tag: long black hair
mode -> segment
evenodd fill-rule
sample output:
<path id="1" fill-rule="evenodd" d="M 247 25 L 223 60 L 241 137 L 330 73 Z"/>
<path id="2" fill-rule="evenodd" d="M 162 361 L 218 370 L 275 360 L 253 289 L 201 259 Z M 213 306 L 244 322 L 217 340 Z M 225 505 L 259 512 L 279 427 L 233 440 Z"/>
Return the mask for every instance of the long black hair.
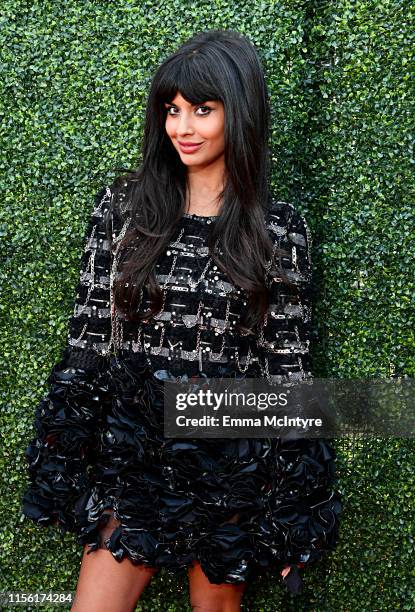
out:
<path id="1" fill-rule="evenodd" d="M 233 283 L 247 291 L 247 304 L 237 327 L 241 333 L 250 333 L 263 317 L 268 305 L 265 271 L 275 252 L 265 225 L 265 218 L 271 199 L 269 191 L 269 107 L 267 90 L 260 58 L 253 44 L 238 32 L 231 30 L 209 30 L 195 35 L 164 61 L 157 70 L 151 83 L 146 110 L 141 166 L 117 178 L 115 185 L 124 182 L 131 213 L 130 229 L 121 242 L 122 252 L 119 261 L 121 271 L 114 282 L 114 301 L 118 314 L 130 321 L 148 320 L 161 310 L 163 294 L 154 274 L 156 261 L 172 238 L 185 210 L 187 182 L 187 171 L 165 130 L 166 110 L 164 103 L 171 103 L 178 92 L 191 104 L 200 104 L 208 100 L 221 100 L 224 106 L 225 123 L 224 134 L 225 186 L 219 197 L 222 203 L 219 216 L 211 227 L 208 243 L 211 256 L 218 268 L 225 272 Z M 143 288 L 147 293 L 151 307 L 146 311 L 137 312 L 143 296 Z M 280 277 L 289 285 L 291 284 L 281 270 Z"/>

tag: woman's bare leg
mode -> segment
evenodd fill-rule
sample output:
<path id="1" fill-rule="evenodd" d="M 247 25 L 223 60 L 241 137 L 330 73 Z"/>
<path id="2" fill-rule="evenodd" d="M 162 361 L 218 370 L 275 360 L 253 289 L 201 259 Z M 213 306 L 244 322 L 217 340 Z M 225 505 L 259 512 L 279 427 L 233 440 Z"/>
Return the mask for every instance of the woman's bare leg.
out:
<path id="1" fill-rule="evenodd" d="M 198 561 L 195 561 L 188 571 L 190 599 L 192 611 L 199 612 L 239 612 L 242 598 L 247 585 L 246 583 L 236 584 L 223 583 L 218 585 L 210 583 L 207 577 L 204 573 Z M 237 523 L 240 517 L 240 513 L 236 513 L 227 523 Z"/>
<path id="2" fill-rule="evenodd" d="M 112 556 L 111 552 L 104 547 L 87 554 L 89 549 L 87 544 L 84 549 L 75 600 L 70 612 L 133 612 L 139 598 L 152 577 L 159 570 L 155 568 L 149 568 L 142 565 L 135 565 L 126 557 L 120 563 Z M 110 536 L 112 532 L 119 524 L 112 514 L 110 519 L 105 527 L 101 531 L 101 543 Z"/>
<path id="3" fill-rule="evenodd" d="M 236 584 L 223 583 L 218 585 L 210 583 L 207 577 L 202 570 L 199 562 L 195 561 L 188 571 L 190 600 L 192 611 L 197 612 L 239 612 L 241 608 L 241 601 L 246 587 L 246 583 Z"/>

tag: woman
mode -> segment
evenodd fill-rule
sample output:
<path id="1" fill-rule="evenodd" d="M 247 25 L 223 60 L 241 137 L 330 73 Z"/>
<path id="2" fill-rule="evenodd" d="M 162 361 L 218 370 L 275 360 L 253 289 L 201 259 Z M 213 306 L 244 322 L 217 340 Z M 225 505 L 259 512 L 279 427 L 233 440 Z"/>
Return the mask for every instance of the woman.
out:
<path id="1" fill-rule="evenodd" d="M 302 591 L 301 568 L 318 560 L 336 545 L 341 505 L 338 492 L 333 490 L 335 452 L 324 439 L 173 439 L 163 437 L 163 380 L 188 380 L 191 376 L 265 378 L 270 384 L 310 377 L 309 337 L 311 308 L 311 236 L 305 220 L 291 204 L 274 200 L 269 193 L 269 111 L 263 71 L 254 46 L 236 31 L 210 31 L 197 34 L 161 65 L 153 78 L 148 101 L 140 167 L 118 178 L 98 193 L 88 227 L 76 299 L 63 358 L 52 370 L 49 390 L 36 411 L 37 436 L 26 449 L 31 483 L 24 496 L 23 513 L 40 525 L 58 524 L 64 532 L 74 531 L 84 551 L 73 611 L 133 610 L 144 588 L 159 569 L 188 573 L 191 605 L 198 610 L 238 610 L 247 583 L 259 571 L 280 572 L 290 592 Z"/>

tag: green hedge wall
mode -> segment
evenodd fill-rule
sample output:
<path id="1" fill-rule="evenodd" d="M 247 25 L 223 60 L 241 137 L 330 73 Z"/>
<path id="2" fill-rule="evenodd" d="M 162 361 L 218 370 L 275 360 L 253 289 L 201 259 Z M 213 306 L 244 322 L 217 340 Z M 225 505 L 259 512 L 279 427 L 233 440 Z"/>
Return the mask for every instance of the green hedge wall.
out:
<path id="1" fill-rule="evenodd" d="M 20 517 L 20 503 L 27 476 L 23 452 L 32 432 L 34 410 L 46 388 L 47 375 L 63 349 L 77 276 L 82 239 L 93 196 L 120 164 L 129 167 L 138 163 L 145 103 L 150 80 L 159 63 L 183 41 L 199 30 L 222 28 L 236 29 L 249 36 L 262 56 L 272 105 L 272 188 L 279 197 L 294 202 L 306 216 L 313 234 L 313 258 L 316 275 L 313 338 L 314 375 L 344 378 L 415 376 L 414 242 L 414 91 L 415 7 L 411 1 L 237 1 L 95 1 L 2 1 L 0 16 L 1 80 L 0 167 L 1 303 L 1 402 L 0 591 L 75 590 L 82 551 L 69 533 L 62 543 L 57 529 L 41 530 Z M 276 576 L 273 584 L 260 577 L 247 591 L 242 609 L 260 611 L 386 611 L 415 609 L 414 564 L 414 440 L 410 438 L 335 439 L 338 456 L 338 484 L 345 499 L 340 544 L 330 558 L 305 573 L 305 594 L 292 598 Z M 174 582 L 162 573 L 152 581 L 136 610 L 189 611 L 187 582 Z"/>

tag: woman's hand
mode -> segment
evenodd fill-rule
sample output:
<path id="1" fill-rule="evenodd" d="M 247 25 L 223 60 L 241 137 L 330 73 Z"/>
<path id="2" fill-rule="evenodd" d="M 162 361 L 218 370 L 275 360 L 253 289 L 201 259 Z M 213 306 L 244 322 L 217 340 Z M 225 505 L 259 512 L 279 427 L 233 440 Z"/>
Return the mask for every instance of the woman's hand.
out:
<path id="1" fill-rule="evenodd" d="M 302 563 L 297 564 L 286 565 L 280 573 L 281 573 L 283 581 L 289 592 L 295 594 L 299 594 L 303 592 L 304 584 L 302 578 L 299 572 L 299 568 L 303 567 Z"/>
<path id="2" fill-rule="evenodd" d="M 285 577 L 289 572 L 291 568 L 292 567 L 287 565 L 284 569 L 280 572 L 283 578 L 285 578 Z"/>

